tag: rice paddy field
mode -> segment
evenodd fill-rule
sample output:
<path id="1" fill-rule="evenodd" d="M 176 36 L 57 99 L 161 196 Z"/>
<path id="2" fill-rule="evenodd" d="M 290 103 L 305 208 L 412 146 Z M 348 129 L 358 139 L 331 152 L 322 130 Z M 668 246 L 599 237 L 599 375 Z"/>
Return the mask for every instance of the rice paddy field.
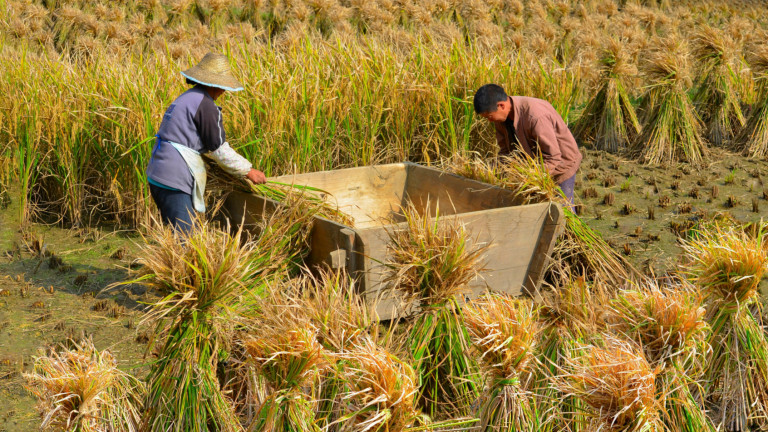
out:
<path id="1" fill-rule="evenodd" d="M 768 429 L 768 340 L 763 309 L 768 251 L 763 214 L 768 207 L 768 53 L 766 4 L 757 1 L 527 0 L 371 0 L 122 0 L 118 1 L 0 0 L 0 309 L 0 431 L 451 431 L 748 431 Z M 486 250 L 460 224 L 438 224 L 412 208 L 403 208 L 401 228 L 388 231 L 388 287 L 411 313 L 407 318 L 380 322 L 346 273 L 323 269 L 310 272 L 303 265 L 313 215 L 344 221 L 346 216 L 310 194 L 273 184 L 253 189 L 286 204 L 251 232 L 214 223 L 214 212 L 184 240 L 157 223 L 144 172 L 164 108 L 186 88 L 179 74 L 209 51 L 225 52 L 247 90 L 220 98 L 229 142 L 269 176 L 405 161 L 417 162 L 515 191 L 522 203 L 565 202 L 540 162 L 518 155 L 499 160 L 492 126 L 473 113 L 472 96 L 480 84 L 499 82 L 510 94 L 546 98 L 569 124 L 585 157 L 577 176 L 575 210 L 565 210 L 565 228 L 553 251 L 540 294 L 515 298 L 491 292 L 470 303 L 461 302 L 468 283 L 483 271 Z M 212 171 L 210 209 L 236 181 Z"/>

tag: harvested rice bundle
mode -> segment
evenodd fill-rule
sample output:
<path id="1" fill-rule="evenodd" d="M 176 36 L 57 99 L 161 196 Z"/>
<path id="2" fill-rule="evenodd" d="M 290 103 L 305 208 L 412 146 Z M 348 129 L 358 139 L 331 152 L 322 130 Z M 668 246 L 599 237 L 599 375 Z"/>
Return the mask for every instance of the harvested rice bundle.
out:
<path id="1" fill-rule="evenodd" d="M 717 146 L 723 146 L 730 143 L 735 134 L 745 125 L 745 119 L 741 109 L 739 96 L 737 91 L 738 85 L 736 72 L 734 66 L 737 60 L 740 50 L 736 43 L 723 31 L 710 26 L 704 26 L 694 38 L 694 54 L 698 63 L 703 66 L 694 86 L 693 101 L 707 130 L 706 135 L 710 143 Z"/>
<path id="2" fill-rule="evenodd" d="M 758 287 L 768 264 L 768 254 L 764 241 L 765 229 L 759 229 L 753 236 L 736 229 L 725 229 L 716 225 L 710 229 L 700 232 L 698 238 L 684 245 L 688 261 L 686 270 L 690 280 L 703 290 L 707 301 L 707 318 L 712 330 L 709 342 L 713 350 L 704 375 L 704 382 L 708 383 L 708 399 L 715 409 L 713 420 L 729 431 L 746 431 L 753 425 L 768 427 L 768 340 L 757 318 L 760 310 Z"/>
<path id="3" fill-rule="evenodd" d="M 642 131 L 633 144 L 633 152 L 646 163 L 655 164 L 683 161 L 698 165 L 706 159 L 706 146 L 701 135 L 701 124 L 687 92 L 690 84 L 688 73 L 689 53 L 685 44 L 674 37 L 656 40 L 658 48 L 651 52 L 643 68 L 644 74 L 651 84 L 643 98 L 646 109 Z"/>
<path id="4" fill-rule="evenodd" d="M 485 246 L 468 245 L 469 237 L 463 226 L 456 222 L 448 223 L 437 216 L 431 218 L 428 214 L 420 215 L 411 203 L 404 211 L 405 223 L 394 227 L 389 233 L 389 257 L 386 263 L 390 272 L 388 278 L 391 288 L 405 299 L 406 310 L 419 310 L 408 332 L 407 344 L 417 374 L 419 387 L 419 405 L 429 416 L 464 414 L 477 395 L 476 365 L 468 353 L 470 341 L 461 317 L 462 313 L 456 297 L 465 292 L 468 283 L 477 276 L 481 268 Z"/>
<path id="5" fill-rule="evenodd" d="M 590 228 L 574 213 L 569 209 L 560 189 L 547 172 L 544 164 L 521 153 L 502 160 L 495 165 L 480 159 L 468 159 L 458 156 L 443 162 L 444 169 L 463 176 L 512 190 L 518 195 L 522 204 L 538 203 L 551 201 L 562 204 L 566 221 L 565 231 L 556 245 L 552 255 L 551 264 L 566 263 L 572 273 L 579 271 L 588 279 L 599 278 L 619 287 L 628 280 L 638 278 L 640 274 L 629 262 L 606 243 L 598 232 Z M 549 279 L 554 279 L 556 270 L 549 269 Z"/>
<path id="6" fill-rule="evenodd" d="M 761 44 L 751 49 L 748 58 L 750 66 L 755 76 L 758 97 L 757 102 L 753 107 L 744 127 L 735 139 L 735 148 L 749 156 L 757 158 L 764 158 L 768 156 L 768 44 Z"/>
<path id="7" fill-rule="evenodd" d="M 259 408 L 254 420 L 249 427 L 248 431 L 293 431 L 298 432 L 319 431 L 316 421 L 310 397 L 302 389 L 316 378 L 319 370 L 326 362 L 323 346 L 317 341 L 317 330 L 307 323 L 302 329 L 299 323 L 292 322 L 282 326 L 264 327 L 259 335 L 244 344 L 249 357 L 259 374 L 264 377 L 271 390 L 270 394 Z"/>
<path id="8" fill-rule="evenodd" d="M 337 369 L 340 376 L 348 385 L 346 393 L 342 395 L 342 402 L 346 413 L 340 423 L 338 430 L 345 432 L 385 431 L 390 432 L 400 432 L 428 422 L 416 407 L 418 391 L 415 372 L 412 367 L 377 345 L 369 339 L 361 339 L 354 347 L 340 356 L 346 367 Z"/>
<path id="9" fill-rule="evenodd" d="M 145 320 L 158 319 L 157 332 L 166 336 L 159 358 L 153 363 L 147 380 L 148 386 L 145 415 L 146 431 L 206 431 L 211 430 L 236 431 L 241 429 L 228 397 L 221 392 L 216 372 L 222 350 L 226 345 L 232 324 L 228 318 L 237 298 L 236 294 L 247 291 L 246 282 L 261 270 L 265 260 L 271 257 L 270 253 L 262 253 L 259 242 L 246 242 L 241 229 L 233 234 L 214 228 L 206 222 L 199 222 L 185 238 L 168 228 L 157 226 L 149 231 L 149 241 L 142 247 L 145 267 L 145 275 L 131 282 L 140 282 L 155 288 L 166 296 L 155 304 Z"/>
<path id="10" fill-rule="evenodd" d="M 464 309 L 464 321 L 474 346 L 479 353 L 486 381 L 486 385 L 482 396 L 483 402 L 477 415 L 480 419 L 479 430 L 488 432 L 540 430 L 546 421 L 545 413 L 536 408 L 539 404 L 533 391 L 534 375 L 535 351 L 540 332 L 536 308 L 531 301 L 517 300 L 501 294 L 490 293 Z"/>
<path id="11" fill-rule="evenodd" d="M 646 288 L 622 291 L 612 302 L 608 314 L 615 329 L 640 344 L 651 366 L 659 370 L 656 385 L 664 400 L 662 417 L 669 431 L 679 432 L 712 431 L 717 430 L 705 413 L 703 401 L 693 395 L 703 395 L 703 390 L 698 381 L 704 370 L 704 364 L 711 352 L 708 342 L 709 328 L 704 319 L 703 297 L 699 291 L 691 286 L 683 285 L 659 287 L 656 282 L 649 282 Z"/>
<path id="12" fill-rule="evenodd" d="M 631 100 L 626 88 L 627 80 L 637 74 L 637 69 L 631 62 L 631 54 L 626 47 L 626 43 L 622 40 L 610 38 L 603 50 L 600 60 L 600 86 L 594 97 L 590 100 L 579 119 L 573 127 L 573 133 L 583 141 L 592 141 L 595 148 L 613 153 L 623 150 L 629 145 L 640 132 L 641 127 Z"/>
<path id="13" fill-rule="evenodd" d="M 605 337 L 604 346 L 584 345 L 575 350 L 572 358 L 566 360 L 565 373 L 561 378 L 560 384 L 564 391 L 582 400 L 585 404 L 589 421 L 587 430 L 603 430 L 621 432 L 663 431 L 664 427 L 659 417 L 660 404 L 656 397 L 656 373 L 651 367 L 641 351 L 632 344 L 612 337 Z"/>
<path id="14" fill-rule="evenodd" d="M 35 362 L 33 372 L 24 374 L 29 384 L 28 388 L 39 400 L 39 406 L 43 419 L 40 430 L 51 428 L 62 431 L 83 432 L 95 431 L 135 432 L 140 431 L 141 409 L 141 394 L 144 390 L 142 383 L 131 376 L 119 370 L 115 358 L 107 351 L 98 351 L 90 340 L 86 340 L 70 349 L 59 351 L 52 350 L 49 355 L 37 358 Z"/>

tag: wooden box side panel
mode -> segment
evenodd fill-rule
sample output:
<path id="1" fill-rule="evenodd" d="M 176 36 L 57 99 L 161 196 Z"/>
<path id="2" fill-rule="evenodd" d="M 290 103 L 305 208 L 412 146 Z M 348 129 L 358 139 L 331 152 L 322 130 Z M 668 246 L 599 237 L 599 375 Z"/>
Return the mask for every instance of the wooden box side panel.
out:
<path id="1" fill-rule="evenodd" d="M 513 192 L 491 185 L 459 176 L 454 174 L 443 172 L 433 168 L 408 163 L 408 175 L 405 187 L 405 194 L 404 199 L 412 201 L 419 211 L 424 212 L 428 202 L 432 215 L 438 206 L 441 215 L 457 214 L 521 205 L 520 201 Z"/>
<path id="2" fill-rule="evenodd" d="M 541 279 L 541 274 L 547 258 L 539 256 L 543 244 L 553 244 L 557 231 L 556 227 L 559 221 L 551 219 L 550 203 L 501 208 L 452 216 L 443 218 L 443 224 L 462 223 L 469 234 L 469 247 L 478 244 L 487 246 L 485 257 L 485 268 L 475 280 L 470 283 L 466 299 L 475 298 L 489 289 L 519 296 L 524 287 L 537 286 Z M 399 315 L 397 300 L 382 294 L 388 272 L 383 264 L 388 258 L 387 248 L 388 238 L 386 230 L 392 227 L 362 229 L 359 234 L 366 247 L 364 283 L 366 299 L 369 303 L 376 302 L 376 309 L 380 319 L 390 319 Z M 536 281 L 533 286 L 530 281 Z"/>
<path id="3" fill-rule="evenodd" d="M 331 196 L 325 197 L 329 202 L 338 206 L 341 211 L 347 214 L 353 219 L 355 228 L 363 228 L 369 226 L 382 225 L 382 221 L 391 218 L 392 214 L 399 212 L 405 187 L 407 173 L 405 164 L 399 163 L 379 166 L 352 168 L 270 178 L 270 180 L 291 184 L 310 186 L 328 192 Z"/>
<path id="4" fill-rule="evenodd" d="M 279 204 L 274 201 L 258 195 L 237 191 L 235 191 L 228 194 L 223 206 L 224 214 L 229 220 L 232 227 L 240 226 L 242 223 L 245 229 L 251 231 L 257 226 L 262 223 L 265 214 L 274 212 Z"/>

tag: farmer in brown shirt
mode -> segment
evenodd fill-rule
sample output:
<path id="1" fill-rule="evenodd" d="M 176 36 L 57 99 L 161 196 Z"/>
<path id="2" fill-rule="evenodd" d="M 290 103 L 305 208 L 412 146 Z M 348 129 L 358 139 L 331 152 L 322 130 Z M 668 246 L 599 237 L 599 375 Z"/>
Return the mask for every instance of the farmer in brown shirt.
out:
<path id="1" fill-rule="evenodd" d="M 560 187 L 572 206 L 574 199 L 575 176 L 582 158 L 576 142 L 563 119 L 550 103 L 537 98 L 517 96 L 509 97 L 501 86 L 494 84 L 486 84 L 477 91 L 474 97 L 475 112 L 495 125 L 497 142 L 500 148 L 500 155 L 508 155 L 514 146 L 520 148 L 531 157 L 541 156 L 550 175 Z"/>

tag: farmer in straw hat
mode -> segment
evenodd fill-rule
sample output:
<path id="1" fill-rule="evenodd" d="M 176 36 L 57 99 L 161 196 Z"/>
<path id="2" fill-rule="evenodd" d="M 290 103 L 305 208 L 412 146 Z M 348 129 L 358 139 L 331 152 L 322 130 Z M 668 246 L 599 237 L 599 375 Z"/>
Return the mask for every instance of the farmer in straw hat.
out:
<path id="1" fill-rule="evenodd" d="M 522 150 L 529 156 L 542 158 L 549 174 L 560 187 L 573 209 L 574 201 L 574 190 L 576 173 L 582 160 L 582 155 L 579 150 L 576 141 L 562 118 L 549 102 L 537 98 L 517 96 L 509 97 L 501 86 L 494 84 L 486 84 L 479 88 L 474 97 L 474 108 L 476 113 L 490 121 L 495 126 L 497 143 L 500 148 L 500 156 L 507 155 L 513 150 L 513 146 Z"/>
<path id="2" fill-rule="evenodd" d="M 230 174 L 245 177 L 257 184 L 265 183 L 265 176 L 262 172 L 252 168 L 252 164 L 232 149 L 226 140 L 221 109 L 214 101 L 227 91 L 243 91 L 243 85 L 232 75 L 227 56 L 209 52 L 197 65 L 181 73 L 192 87 L 177 98 L 168 108 L 164 115 L 146 172 L 152 197 L 160 211 L 163 222 L 182 232 L 187 232 L 191 229 L 195 212 L 205 212 L 203 196 L 206 182 L 206 169 L 200 154 L 205 154 Z"/>

